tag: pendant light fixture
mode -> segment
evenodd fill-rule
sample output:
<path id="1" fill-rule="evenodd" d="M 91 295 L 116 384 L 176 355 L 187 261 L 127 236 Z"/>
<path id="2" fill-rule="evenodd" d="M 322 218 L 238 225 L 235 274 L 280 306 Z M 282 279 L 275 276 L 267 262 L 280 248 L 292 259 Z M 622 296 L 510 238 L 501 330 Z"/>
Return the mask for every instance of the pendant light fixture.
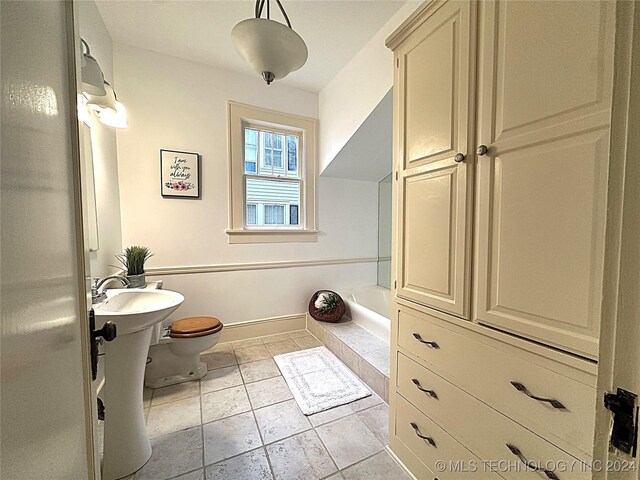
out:
<path id="1" fill-rule="evenodd" d="M 85 93 L 92 95 L 102 96 L 106 95 L 106 91 L 104 87 L 104 75 L 97 61 L 90 53 L 90 49 L 87 43 L 82 39 L 81 39 L 83 50 L 81 65 L 82 88 Z"/>
<path id="2" fill-rule="evenodd" d="M 116 96 L 114 90 L 108 82 L 104 81 L 103 84 L 104 84 L 105 94 L 100 96 L 101 95 L 93 95 L 85 93 L 85 97 L 87 98 L 87 103 L 88 107 L 94 110 L 98 110 L 107 109 L 116 112 Z"/>
<path id="3" fill-rule="evenodd" d="M 256 0 L 255 11 L 255 18 L 248 19 L 240 22 L 232 30 L 231 37 L 236 49 L 240 54 L 250 65 L 256 73 L 261 74 L 268 85 L 275 79 L 280 79 L 285 77 L 290 73 L 299 69 L 304 65 L 308 57 L 308 52 L 305 42 L 293 29 L 280 0 L 275 0 L 287 25 L 270 19 L 270 0 Z M 266 18 L 261 18 L 266 6 Z"/>
<path id="4" fill-rule="evenodd" d="M 127 128 L 128 126 L 126 109 L 122 103 L 116 100 L 116 110 L 106 109 L 98 111 L 97 114 L 101 123 L 110 127 L 117 128 Z"/>

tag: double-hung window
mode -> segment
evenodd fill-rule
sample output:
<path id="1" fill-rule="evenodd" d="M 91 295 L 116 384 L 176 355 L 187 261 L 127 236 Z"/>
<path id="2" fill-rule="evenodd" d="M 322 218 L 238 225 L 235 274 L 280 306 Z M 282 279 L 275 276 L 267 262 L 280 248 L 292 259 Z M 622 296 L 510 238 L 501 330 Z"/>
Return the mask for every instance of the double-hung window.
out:
<path id="1" fill-rule="evenodd" d="M 299 211 L 303 195 L 304 182 L 299 167 L 300 157 L 301 133 L 256 125 L 246 121 L 243 123 L 244 147 L 244 184 L 246 212 L 245 217 L 245 228 L 266 226 L 297 228 L 301 227 Z"/>
<path id="2" fill-rule="evenodd" d="M 315 226 L 315 120 L 266 110 L 230 102 L 229 106 L 230 138 L 230 182 L 231 196 L 230 227 L 227 231 L 231 243 L 314 241 L 318 238 Z"/>

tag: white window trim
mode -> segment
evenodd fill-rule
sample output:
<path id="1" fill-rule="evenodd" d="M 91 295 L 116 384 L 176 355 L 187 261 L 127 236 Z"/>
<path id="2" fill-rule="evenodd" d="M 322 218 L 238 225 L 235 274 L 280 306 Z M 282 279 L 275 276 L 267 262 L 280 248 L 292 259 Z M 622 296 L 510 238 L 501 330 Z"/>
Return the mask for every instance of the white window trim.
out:
<path id="1" fill-rule="evenodd" d="M 315 119 L 278 112 L 235 102 L 228 101 L 229 193 L 229 227 L 226 231 L 228 235 L 229 243 L 270 243 L 313 242 L 317 241 L 318 233 L 316 229 L 316 148 L 317 123 Z M 244 150 L 244 128 L 247 124 L 256 127 L 262 127 L 268 130 L 295 133 L 300 137 L 299 142 L 298 171 L 302 172 L 299 180 L 301 185 L 300 204 L 298 214 L 300 225 L 293 226 L 258 228 L 253 224 L 249 229 L 245 224 Z M 281 180 L 294 179 L 285 176 Z M 283 156 L 283 164 L 288 160 Z"/>

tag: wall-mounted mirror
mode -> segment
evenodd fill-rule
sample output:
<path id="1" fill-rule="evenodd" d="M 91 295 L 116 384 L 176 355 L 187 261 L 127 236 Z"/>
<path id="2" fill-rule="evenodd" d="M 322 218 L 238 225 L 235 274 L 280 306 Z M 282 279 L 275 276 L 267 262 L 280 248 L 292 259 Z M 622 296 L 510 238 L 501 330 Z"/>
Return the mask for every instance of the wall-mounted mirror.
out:
<path id="1" fill-rule="evenodd" d="M 378 189 L 378 285 L 385 288 L 391 289 L 391 264 L 392 242 L 392 174 L 390 174 L 379 182 Z"/>
<path id="2" fill-rule="evenodd" d="M 84 144 L 84 155 L 86 183 L 87 207 L 87 219 L 88 221 L 87 228 L 89 247 L 89 251 L 97 251 L 99 247 L 98 227 L 96 201 L 94 170 L 91 135 L 91 129 L 86 123 L 82 123 L 82 136 Z"/>

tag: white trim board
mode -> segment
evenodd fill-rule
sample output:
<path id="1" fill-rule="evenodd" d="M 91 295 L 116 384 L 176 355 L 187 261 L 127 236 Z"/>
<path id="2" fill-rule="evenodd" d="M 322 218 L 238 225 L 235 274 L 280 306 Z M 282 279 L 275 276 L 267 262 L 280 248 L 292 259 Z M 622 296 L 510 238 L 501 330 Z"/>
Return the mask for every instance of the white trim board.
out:
<path id="1" fill-rule="evenodd" d="M 175 275 L 186 274 L 228 272 L 254 270 L 296 268 L 318 266 L 369 263 L 374 263 L 378 261 L 378 257 L 361 257 L 356 258 L 317 260 L 292 260 L 286 261 L 264 262 L 221 264 L 186 266 L 175 266 L 146 268 L 145 272 L 147 276 Z"/>
<path id="2" fill-rule="evenodd" d="M 289 315 L 239 322 L 233 324 L 225 325 L 222 331 L 220 343 L 242 340 L 274 334 L 290 332 L 307 328 L 306 313 Z"/>

